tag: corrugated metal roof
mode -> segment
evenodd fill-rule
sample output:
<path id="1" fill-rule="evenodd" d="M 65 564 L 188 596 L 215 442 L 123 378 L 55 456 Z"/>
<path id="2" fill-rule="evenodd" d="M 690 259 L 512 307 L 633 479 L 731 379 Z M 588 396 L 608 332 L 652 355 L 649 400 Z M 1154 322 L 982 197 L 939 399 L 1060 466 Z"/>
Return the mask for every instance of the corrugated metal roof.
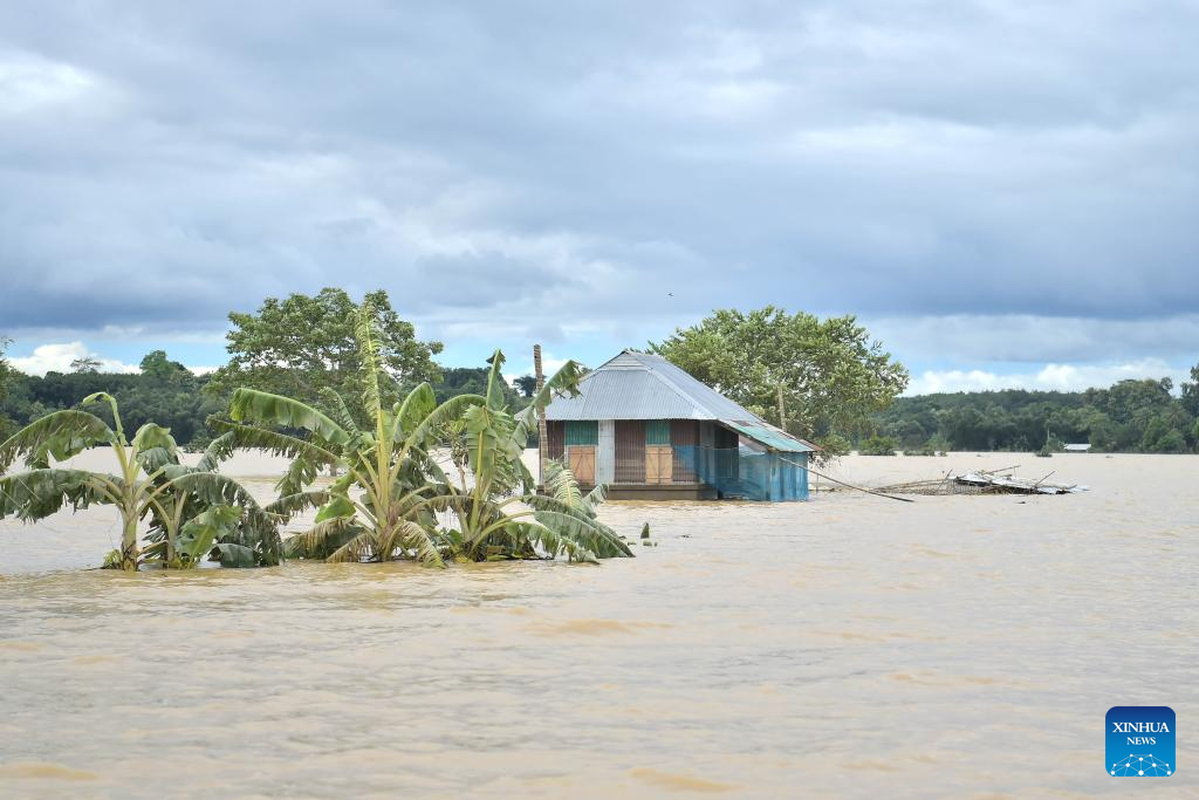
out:
<path id="1" fill-rule="evenodd" d="M 751 423 L 734 420 L 720 420 L 721 423 L 741 434 L 775 451 L 796 453 L 815 451 L 815 447 L 787 433 L 776 427 L 763 422 Z"/>
<path id="2" fill-rule="evenodd" d="M 579 397 L 555 399 L 547 408 L 547 418 L 551 420 L 610 420 L 690 419 L 719 421 L 772 449 L 788 452 L 808 452 L 814 448 L 767 423 L 746 409 L 702 383 L 680 368 L 659 356 L 627 350 L 586 375 L 579 384 Z"/>

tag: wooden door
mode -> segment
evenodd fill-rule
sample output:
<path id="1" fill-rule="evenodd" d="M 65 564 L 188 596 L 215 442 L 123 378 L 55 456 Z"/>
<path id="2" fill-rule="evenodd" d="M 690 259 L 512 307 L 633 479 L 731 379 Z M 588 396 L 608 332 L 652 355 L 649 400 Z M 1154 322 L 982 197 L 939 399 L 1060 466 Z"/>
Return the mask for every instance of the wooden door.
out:
<path id="1" fill-rule="evenodd" d="M 569 467 L 578 483 L 585 486 L 594 486 L 596 477 L 596 448 L 592 445 L 570 445 L 569 450 Z"/>
<path id="2" fill-rule="evenodd" d="M 667 484 L 672 482 L 673 466 L 673 448 L 669 445 L 647 445 L 645 450 L 646 454 L 646 484 Z"/>

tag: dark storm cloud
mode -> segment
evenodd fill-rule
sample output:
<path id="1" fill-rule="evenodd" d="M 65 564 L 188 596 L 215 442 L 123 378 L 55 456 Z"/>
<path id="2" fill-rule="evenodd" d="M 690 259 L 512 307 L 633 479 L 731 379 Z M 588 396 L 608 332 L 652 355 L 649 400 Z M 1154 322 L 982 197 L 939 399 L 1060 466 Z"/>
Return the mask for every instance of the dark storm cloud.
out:
<path id="1" fill-rule="evenodd" d="M 720 306 L 765 304 L 883 318 L 995 315 L 1131 321 L 1184 316 L 1199 308 L 1195 211 L 1199 204 L 1199 57 L 1193 47 L 1199 15 L 1195 3 L 841 2 L 407 5 L 381 2 L 320 3 L 66 4 L 10 2 L 0 11 L 0 328 L 97 329 L 111 324 L 182 330 L 219 327 L 230 307 L 253 308 L 263 296 L 338 284 L 358 292 L 381 285 L 417 320 L 471 316 L 538 329 L 661 316 L 668 292 L 674 318 Z"/>

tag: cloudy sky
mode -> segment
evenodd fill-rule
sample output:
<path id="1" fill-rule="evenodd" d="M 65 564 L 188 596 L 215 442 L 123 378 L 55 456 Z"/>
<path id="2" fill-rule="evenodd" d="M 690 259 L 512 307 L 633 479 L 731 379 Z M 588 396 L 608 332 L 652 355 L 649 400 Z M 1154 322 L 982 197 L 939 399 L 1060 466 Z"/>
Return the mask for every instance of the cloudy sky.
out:
<path id="1" fill-rule="evenodd" d="M 89 352 L 115 370 L 159 346 L 192 367 L 220 364 L 227 312 L 254 309 L 264 297 L 339 285 L 356 294 L 382 286 L 424 337 L 444 340 L 446 364 L 475 365 L 496 345 L 507 349 L 514 370 L 528 365 L 531 342 L 591 364 L 699 319 L 712 308 L 776 304 L 823 314 L 856 313 L 913 372 L 913 391 L 1015 385 L 1076 388 L 1131 376 L 1181 375 L 1199 354 L 1199 2 L 966 0 L 936 3 L 887 0 L 431 3 L 371 2 L 70 2 L 8 0 L 0 5 L 0 330 L 18 367 L 39 372 Z"/>

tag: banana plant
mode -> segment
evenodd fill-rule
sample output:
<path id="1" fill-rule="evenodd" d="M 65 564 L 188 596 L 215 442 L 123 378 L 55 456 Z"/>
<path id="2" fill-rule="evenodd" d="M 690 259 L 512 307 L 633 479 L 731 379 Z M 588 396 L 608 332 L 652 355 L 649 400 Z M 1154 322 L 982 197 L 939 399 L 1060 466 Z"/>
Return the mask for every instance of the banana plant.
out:
<path id="1" fill-rule="evenodd" d="M 633 555 L 626 542 L 608 526 L 598 521 L 592 507 L 561 493 L 561 486 L 553 487 L 551 495 L 537 494 L 536 481 L 525 465 L 522 457 L 530 430 L 536 425 L 537 414 L 558 394 L 575 394 L 582 371 L 578 364 L 569 360 L 520 413 L 513 414 L 504 403 L 502 368 L 505 356 L 497 349 L 490 361 L 487 393 L 482 402 L 472 402 L 463 412 L 466 445 L 472 485 L 460 491 L 452 487 L 426 502 L 430 506 L 454 512 L 459 524 L 455 530 L 441 533 L 443 545 L 454 557 L 466 560 L 488 560 L 565 555 L 571 560 L 590 561 L 610 557 L 629 557 Z M 598 502 L 602 492 L 593 497 Z"/>
<path id="2" fill-rule="evenodd" d="M 317 509 L 313 527 L 287 540 L 288 555 L 337 561 L 385 561 L 412 558 L 433 566 L 445 566 L 429 532 L 436 527 L 435 511 L 423 501 L 445 490 L 447 479 L 426 448 L 446 424 L 457 417 L 463 409 L 485 399 L 476 395 L 461 395 L 438 405 L 430 385 L 422 382 L 401 401 L 390 405 L 383 403 L 381 384 L 387 378 L 381 371 L 370 309 L 365 305 L 357 312 L 354 328 L 362 366 L 362 409 L 373 428 L 361 430 L 343 399 L 331 390 L 321 394 L 329 413 L 289 397 L 245 388 L 236 389 L 231 399 L 228 420 L 212 417 L 209 425 L 230 436 L 237 447 L 262 450 L 293 459 L 277 486 L 280 497 L 266 509 L 287 519 L 304 510 Z M 323 466 L 341 475 L 325 488 L 312 488 Z"/>
<path id="3" fill-rule="evenodd" d="M 234 480 L 213 472 L 220 449 L 228 447 L 229 441 L 214 442 L 196 469 L 179 465 L 177 445 L 167 429 L 150 422 L 138 429 L 131 442 L 127 437 L 116 398 L 102 391 L 86 397 L 77 408 L 50 413 L 20 430 L 0 446 L 0 518 L 11 515 L 30 522 L 50 516 L 69 504 L 75 511 L 93 505 L 112 505 L 121 513 L 121 547 L 106 560 L 106 565 L 135 571 L 143 560 L 139 539 L 139 521 L 150 518 L 154 544 L 150 549 L 152 557 L 171 567 L 192 566 L 206 553 L 190 538 L 191 546 L 181 557 L 180 534 L 210 522 L 212 537 L 207 544 L 220 539 L 233 560 L 246 562 L 246 554 L 231 547 L 252 545 L 253 562 L 265 564 L 278 563 L 281 551 L 275 519 L 261 509 L 249 492 Z M 115 474 L 52 466 L 50 460 L 63 461 L 93 446 L 108 446 L 117 464 Z M 83 408 L 101 402 L 109 404 L 114 427 Z M 15 460 L 24 455 L 26 471 L 4 475 Z"/>
<path id="4" fill-rule="evenodd" d="M 549 496 L 581 512 L 594 519 L 597 515 L 597 508 L 606 501 L 606 485 L 600 482 L 584 495 L 574 474 L 561 460 L 547 459 L 544 489 Z"/>
<path id="5" fill-rule="evenodd" d="M 313 526 L 287 540 L 287 555 L 336 561 L 385 561 L 411 559 L 442 567 L 446 558 L 477 560 L 498 557 L 531 557 L 563 553 L 581 560 L 632 553 L 616 534 L 586 514 L 555 499 L 536 495 L 536 482 L 520 459 L 530 430 L 538 413 L 559 392 L 574 392 L 582 372 L 577 363 L 567 362 L 523 412 L 515 416 L 504 406 L 500 351 L 492 357 L 487 395 L 464 394 L 437 405 L 431 386 L 422 382 L 401 401 L 388 405 L 382 401 L 381 383 L 388 378 L 380 369 L 370 308 L 359 308 L 354 327 L 362 368 L 362 416 L 373 424 L 361 430 L 343 399 L 331 390 L 322 394 L 324 410 L 285 396 L 244 388 L 233 392 L 228 419 L 210 418 L 212 428 L 232 436 L 235 446 L 263 450 L 292 459 L 277 487 L 280 497 L 266 510 L 287 517 L 316 508 Z M 446 438 L 459 438 L 471 479 L 457 486 L 447 479 L 433 452 Z M 329 486 L 313 488 L 322 467 L 340 475 Z M 451 514 L 458 524 L 450 528 L 440 525 L 438 515 Z"/>
<path id="6" fill-rule="evenodd" d="M 152 450 L 141 455 L 143 466 L 156 486 L 167 486 L 170 490 L 160 494 L 149 507 L 150 531 L 145 538 L 150 544 L 142 550 L 142 562 L 157 561 L 170 568 L 194 568 L 206 554 L 228 567 L 248 567 L 278 564 L 282 556 L 282 543 L 278 533 L 278 518 L 265 512 L 252 502 L 244 506 L 248 493 L 229 490 L 236 484 L 211 479 L 220 464 L 233 453 L 233 436 L 226 434 L 212 441 L 194 468 L 179 464 L 176 450 Z"/>

